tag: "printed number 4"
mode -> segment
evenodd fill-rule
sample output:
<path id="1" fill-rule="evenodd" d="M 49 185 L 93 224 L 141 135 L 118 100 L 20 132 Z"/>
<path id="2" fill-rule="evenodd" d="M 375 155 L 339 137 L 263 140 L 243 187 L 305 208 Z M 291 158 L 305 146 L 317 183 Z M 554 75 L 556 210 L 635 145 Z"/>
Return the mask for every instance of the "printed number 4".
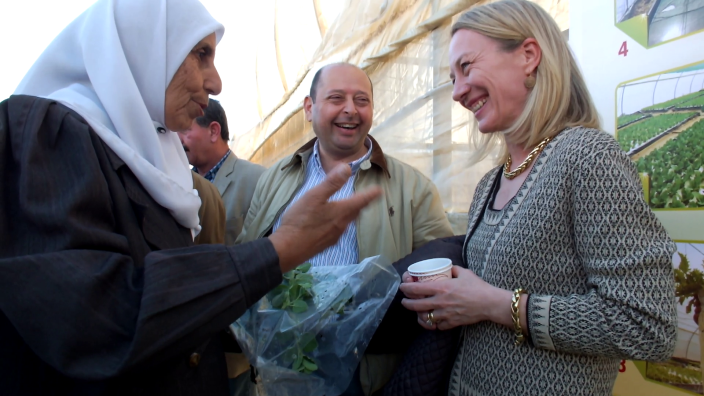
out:
<path id="1" fill-rule="evenodd" d="M 624 360 L 623 359 L 620 363 L 619 372 L 622 373 L 626 371 L 626 364 L 625 366 L 626 361 Z"/>
<path id="2" fill-rule="evenodd" d="M 623 55 L 624 57 L 628 55 L 627 41 L 624 41 L 621 46 L 619 50 L 618 55 Z"/>

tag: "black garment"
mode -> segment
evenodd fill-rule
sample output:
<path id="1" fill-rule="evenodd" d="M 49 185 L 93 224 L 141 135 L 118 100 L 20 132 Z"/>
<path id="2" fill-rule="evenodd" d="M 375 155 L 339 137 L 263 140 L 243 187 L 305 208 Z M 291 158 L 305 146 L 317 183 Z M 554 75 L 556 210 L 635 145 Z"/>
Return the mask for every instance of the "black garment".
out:
<path id="1" fill-rule="evenodd" d="M 426 396 L 443 395 L 447 393 L 447 386 L 459 343 L 460 327 L 444 331 L 429 331 L 422 328 L 417 322 L 417 313 L 406 309 L 401 305 L 404 294 L 399 290 L 368 347 L 367 353 L 404 353 L 403 361 L 382 391 L 374 393 L 392 396 Z M 451 237 L 433 240 L 393 264 L 400 276 L 406 272 L 411 264 L 431 258 L 450 258 L 454 265 L 465 267 L 462 257 L 462 249 L 465 235 Z"/>
<path id="2" fill-rule="evenodd" d="M 14 96 L 0 104 L 0 348 L 0 395 L 227 395 L 227 376 L 221 339 L 215 336 L 282 280 L 277 255 L 269 239 L 231 247 L 220 245 L 192 246 L 191 232 L 178 224 L 164 207 L 159 206 L 147 193 L 128 167 L 104 144 L 80 115 L 54 101 L 28 96 Z"/>

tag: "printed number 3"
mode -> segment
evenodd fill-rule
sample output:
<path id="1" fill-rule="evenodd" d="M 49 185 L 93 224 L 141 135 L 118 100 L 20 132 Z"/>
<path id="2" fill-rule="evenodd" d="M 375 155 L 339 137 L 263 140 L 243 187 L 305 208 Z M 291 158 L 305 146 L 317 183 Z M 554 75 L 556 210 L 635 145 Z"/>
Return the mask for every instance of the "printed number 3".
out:
<path id="1" fill-rule="evenodd" d="M 624 360 L 623 359 L 620 363 L 619 372 L 622 373 L 626 371 L 626 364 L 625 366 L 626 361 Z"/>
<path id="2" fill-rule="evenodd" d="M 619 50 L 618 55 L 623 55 L 624 57 L 628 55 L 627 41 L 624 41 L 621 46 Z"/>

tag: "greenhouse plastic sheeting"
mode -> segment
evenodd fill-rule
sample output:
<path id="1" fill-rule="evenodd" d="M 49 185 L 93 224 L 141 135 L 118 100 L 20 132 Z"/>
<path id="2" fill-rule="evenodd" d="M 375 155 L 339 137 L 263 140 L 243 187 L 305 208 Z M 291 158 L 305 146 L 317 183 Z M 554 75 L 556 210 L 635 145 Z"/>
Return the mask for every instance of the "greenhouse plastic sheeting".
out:
<path id="1" fill-rule="evenodd" d="M 288 1 L 273 1 L 277 21 L 286 20 L 282 7 L 308 7 L 318 17 L 287 25 L 289 29 L 284 31 L 278 24 L 273 39 L 277 44 L 262 48 L 261 53 L 266 55 L 267 62 L 257 62 L 258 70 L 268 70 L 257 74 L 257 102 L 262 110 L 260 123 L 247 132 L 239 136 L 233 146 L 237 155 L 268 167 L 293 152 L 314 136 L 310 123 L 305 121 L 302 105 L 314 74 L 320 67 L 330 63 L 343 61 L 359 65 L 367 71 L 374 84 L 374 122 L 370 133 L 379 143 L 384 152 L 417 168 L 437 185 L 447 212 L 466 213 L 479 178 L 496 165 L 500 150 L 496 146 L 493 154 L 481 161 L 470 165 L 468 159 L 474 151 L 473 139 L 478 133 L 475 119 L 468 111 L 452 101 L 448 53 L 451 24 L 465 11 L 474 5 L 486 2 L 471 0 L 349 0 L 334 9 L 336 16 L 324 13 L 334 8 L 326 0 Z M 319 30 L 319 45 L 304 63 L 297 63 L 281 51 L 295 45 L 296 29 L 310 29 L 311 25 Z M 568 27 L 568 0 L 543 0 L 537 2 L 554 17 L 563 31 Z M 300 43 L 300 53 L 310 53 L 310 41 Z M 264 85 L 277 87 L 267 90 Z"/>

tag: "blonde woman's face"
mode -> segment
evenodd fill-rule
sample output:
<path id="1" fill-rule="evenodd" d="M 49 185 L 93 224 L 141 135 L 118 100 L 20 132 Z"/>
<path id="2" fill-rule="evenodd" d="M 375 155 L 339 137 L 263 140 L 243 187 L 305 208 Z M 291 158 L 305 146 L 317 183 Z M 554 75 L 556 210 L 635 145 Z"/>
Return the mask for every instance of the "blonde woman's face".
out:
<path id="1" fill-rule="evenodd" d="M 529 92 L 524 83 L 531 70 L 527 68 L 524 53 L 521 47 L 511 52 L 503 51 L 498 42 L 472 30 L 461 29 L 454 34 L 451 40 L 449 52 L 450 58 L 450 76 L 453 81 L 453 99 L 472 112 L 478 121 L 478 128 L 483 134 L 506 130 L 516 121 L 524 109 Z"/>

